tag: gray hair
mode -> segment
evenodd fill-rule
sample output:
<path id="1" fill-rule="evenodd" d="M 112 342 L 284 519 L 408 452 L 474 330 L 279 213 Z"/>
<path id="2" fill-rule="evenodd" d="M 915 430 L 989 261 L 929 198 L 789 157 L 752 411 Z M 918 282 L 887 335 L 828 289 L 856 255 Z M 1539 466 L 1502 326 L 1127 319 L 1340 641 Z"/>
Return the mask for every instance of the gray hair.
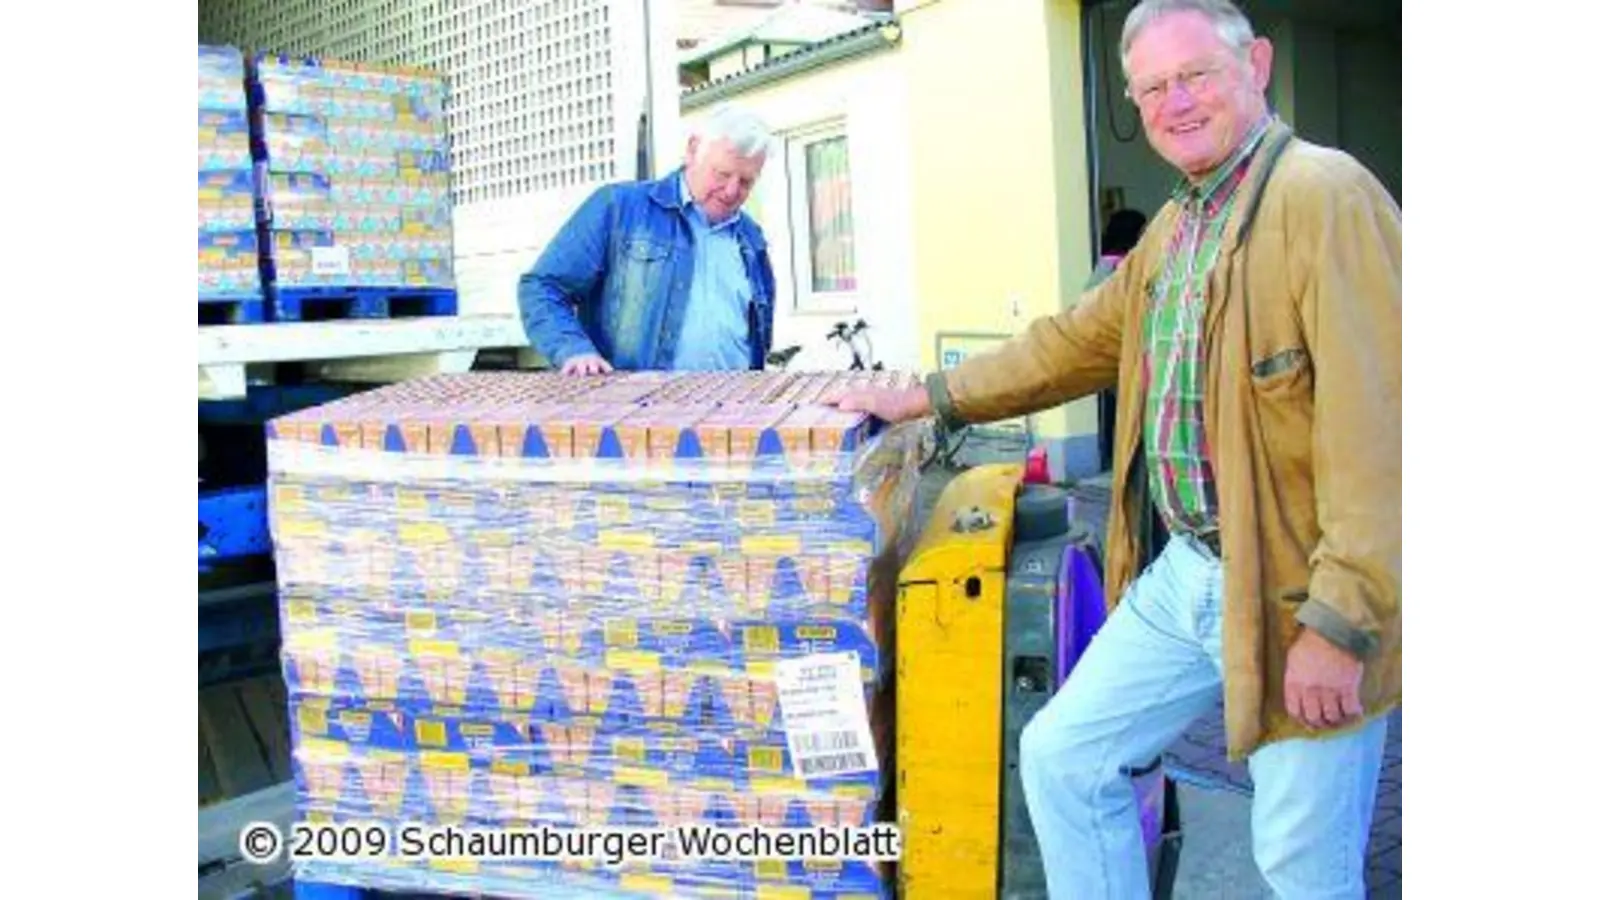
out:
<path id="1" fill-rule="evenodd" d="M 1235 4 L 1226 0 L 1142 0 L 1128 15 L 1124 24 L 1120 46 L 1123 74 L 1127 74 L 1129 49 L 1143 29 L 1159 18 L 1173 13 L 1196 12 L 1206 17 L 1212 24 L 1219 38 L 1236 53 L 1242 55 L 1255 37 L 1251 24 Z"/>
<path id="2" fill-rule="evenodd" d="M 736 104 L 726 103 L 714 108 L 705 118 L 694 121 L 691 126 L 691 135 L 699 137 L 703 143 L 710 143 L 720 140 L 728 140 L 739 157 L 748 158 L 764 155 L 769 151 L 772 141 L 772 135 L 766 123 L 753 112 Z"/>

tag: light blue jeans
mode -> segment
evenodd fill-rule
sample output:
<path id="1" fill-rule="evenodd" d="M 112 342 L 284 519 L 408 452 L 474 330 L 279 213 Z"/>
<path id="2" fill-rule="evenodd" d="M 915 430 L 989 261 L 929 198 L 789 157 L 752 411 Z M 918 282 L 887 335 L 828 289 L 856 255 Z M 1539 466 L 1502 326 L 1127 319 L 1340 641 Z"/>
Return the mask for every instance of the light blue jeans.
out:
<path id="1" fill-rule="evenodd" d="M 1051 702 L 1027 725 L 1021 736 L 1021 770 L 1028 808 L 1039 841 L 1051 900 L 1149 898 L 1150 884 L 1134 790 L 1124 771 L 1148 764 L 1220 698 L 1222 572 L 1219 562 L 1203 544 L 1175 535 L 1152 566 L 1137 579 Z M 1379 718 L 1356 732 L 1332 738 L 1278 742 L 1261 748 L 1248 760 L 1253 783 L 1252 830 L 1254 857 L 1268 885 L 1285 900 L 1365 900 L 1365 857 L 1388 723 Z"/>

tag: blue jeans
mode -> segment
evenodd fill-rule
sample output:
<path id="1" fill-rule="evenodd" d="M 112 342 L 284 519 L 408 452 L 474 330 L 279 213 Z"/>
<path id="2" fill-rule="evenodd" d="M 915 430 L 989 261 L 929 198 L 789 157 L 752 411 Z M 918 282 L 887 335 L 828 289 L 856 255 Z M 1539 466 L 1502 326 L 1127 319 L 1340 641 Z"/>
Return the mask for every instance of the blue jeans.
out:
<path id="1" fill-rule="evenodd" d="M 1199 716 L 1213 708 L 1221 694 L 1221 639 L 1222 571 L 1219 561 L 1201 543 L 1176 535 L 1153 565 L 1137 579 L 1054 698 L 1024 729 L 1021 739 L 1021 770 L 1028 808 L 1039 841 L 1051 900 L 1150 897 L 1150 884 L 1134 790 L 1124 771 L 1150 763 Z M 1388 721 L 1382 717 L 1349 734 L 1324 739 L 1283 741 L 1267 745 L 1251 755 L 1253 851 L 1264 878 L 1277 895 L 1292 900 L 1331 898 L 1365 899 L 1365 854 L 1385 742 Z"/>

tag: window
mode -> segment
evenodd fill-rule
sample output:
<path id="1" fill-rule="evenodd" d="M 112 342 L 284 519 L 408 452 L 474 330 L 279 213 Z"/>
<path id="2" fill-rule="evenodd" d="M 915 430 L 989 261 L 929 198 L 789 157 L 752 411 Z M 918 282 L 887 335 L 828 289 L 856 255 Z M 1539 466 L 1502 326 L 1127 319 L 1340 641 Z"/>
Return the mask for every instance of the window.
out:
<path id="1" fill-rule="evenodd" d="M 791 137 L 788 150 L 788 166 L 790 189 L 792 267 L 797 308 L 802 311 L 854 311 L 856 307 L 857 277 L 852 192 L 847 139 L 841 127 Z"/>

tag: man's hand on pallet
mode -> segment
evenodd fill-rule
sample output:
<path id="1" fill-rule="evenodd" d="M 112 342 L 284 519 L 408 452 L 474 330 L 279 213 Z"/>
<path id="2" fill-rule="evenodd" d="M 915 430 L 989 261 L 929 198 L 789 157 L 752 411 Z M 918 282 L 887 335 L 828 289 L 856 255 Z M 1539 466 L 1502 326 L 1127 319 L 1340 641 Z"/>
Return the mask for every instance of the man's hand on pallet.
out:
<path id="1" fill-rule="evenodd" d="M 561 371 L 562 375 L 594 375 L 612 372 L 613 368 L 605 359 L 596 354 L 585 354 L 570 358 L 562 367 Z"/>
<path id="2" fill-rule="evenodd" d="M 932 411 L 931 401 L 925 387 L 918 385 L 906 388 L 859 388 L 848 390 L 828 399 L 841 411 L 866 412 L 889 423 L 894 424 L 930 415 Z"/>

